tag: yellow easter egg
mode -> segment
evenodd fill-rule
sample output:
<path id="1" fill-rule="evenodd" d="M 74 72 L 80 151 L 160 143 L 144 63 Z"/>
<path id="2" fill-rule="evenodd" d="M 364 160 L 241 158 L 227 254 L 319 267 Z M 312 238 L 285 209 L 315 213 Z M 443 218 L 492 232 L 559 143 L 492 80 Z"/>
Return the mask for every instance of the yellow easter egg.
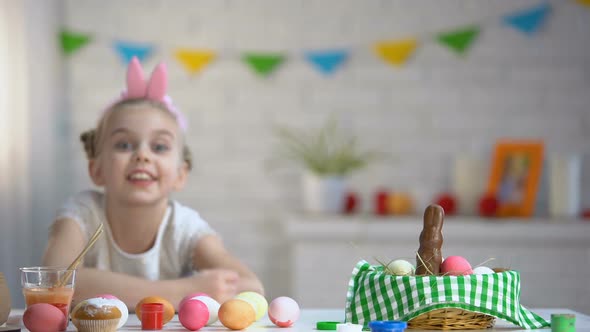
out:
<path id="1" fill-rule="evenodd" d="M 388 195 L 387 202 L 387 209 L 390 214 L 399 215 L 405 215 L 409 214 L 413 212 L 413 202 L 410 194 L 401 192 L 399 193 L 393 193 Z"/>
<path id="2" fill-rule="evenodd" d="M 268 307 L 268 303 L 264 296 L 256 292 L 249 291 L 243 292 L 238 295 L 234 298 L 243 300 L 251 304 L 255 310 L 256 314 L 255 320 L 257 321 L 261 318 L 267 313 Z"/>

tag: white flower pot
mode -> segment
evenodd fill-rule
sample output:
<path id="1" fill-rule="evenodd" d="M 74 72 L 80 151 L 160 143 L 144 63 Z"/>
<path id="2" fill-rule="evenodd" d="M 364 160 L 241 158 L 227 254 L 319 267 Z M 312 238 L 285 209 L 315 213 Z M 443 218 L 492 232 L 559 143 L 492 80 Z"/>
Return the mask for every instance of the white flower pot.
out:
<path id="1" fill-rule="evenodd" d="M 319 176 L 310 172 L 306 172 L 302 178 L 303 207 L 305 212 L 314 213 L 341 213 L 343 210 L 346 191 L 346 182 L 344 177 L 340 176 Z"/>

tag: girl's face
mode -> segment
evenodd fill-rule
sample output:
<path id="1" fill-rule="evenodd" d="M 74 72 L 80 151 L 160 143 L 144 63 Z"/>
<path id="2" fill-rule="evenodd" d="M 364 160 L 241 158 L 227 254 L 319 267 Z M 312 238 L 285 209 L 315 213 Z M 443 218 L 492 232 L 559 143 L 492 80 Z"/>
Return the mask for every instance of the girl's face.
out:
<path id="1" fill-rule="evenodd" d="M 106 124 L 102 141 L 101 153 L 96 159 L 90 162 L 90 175 L 95 184 L 104 187 L 106 193 L 118 201 L 127 204 L 136 205 L 153 204 L 167 200 L 170 193 L 182 188 L 185 184 L 188 170 L 181 158 L 182 139 L 178 125 L 172 116 L 157 108 L 143 105 L 144 106 L 130 106 L 114 111 Z"/>

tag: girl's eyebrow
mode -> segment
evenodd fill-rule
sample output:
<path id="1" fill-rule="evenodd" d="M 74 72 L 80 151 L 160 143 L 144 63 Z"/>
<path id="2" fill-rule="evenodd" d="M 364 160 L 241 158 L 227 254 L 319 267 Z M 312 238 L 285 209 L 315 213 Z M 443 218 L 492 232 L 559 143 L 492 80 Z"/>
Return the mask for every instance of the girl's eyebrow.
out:
<path id="1" fill-rule="evenodd" d="M 154 136 L 168 136 L 172 138 L 176 137 L 173 132 L 170 131 L 165 129 L 161 129 L 153 132 Z M 111 132 L 111 136 L 113 136 L 120 133 L 124 134 L 128 134 L 133 133 L 132 131 L 126 128 L 117 128 Z"/>
<path id="2" fill-rule="evenodd" d="M 170 131 L 165 129 L 162 129 L 154 131 L 154 136 L 169 136 L 171 138 L 175 138 L 175 134 Z"/>
<path id="3" fill-rule="evenodd" d="M 124 133 L 122 134 L 131 133 L 131 131 L 126 128 L 118 128 L 116 129 L 111 132 L 111 136 L 113 136 L 119 133 Z"/>

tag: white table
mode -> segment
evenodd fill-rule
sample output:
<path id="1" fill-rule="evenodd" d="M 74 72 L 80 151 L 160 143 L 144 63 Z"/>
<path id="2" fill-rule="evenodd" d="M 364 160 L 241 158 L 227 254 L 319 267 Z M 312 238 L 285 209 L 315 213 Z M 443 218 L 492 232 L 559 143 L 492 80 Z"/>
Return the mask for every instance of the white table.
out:
<path id="1" fill-rule="evenodd" d="M 321 321 L 344 321 L 344 311 L 341 309 L 303 309 L 300 318 L 291 328 L 280 328 L 271 323 L 267 316 L 263 317 L 245 330 L 249 332 L 291 332 L 316 331 L 316 322 Z M 555 309 L 531 309 L 532 311 L 549 320 L 552 313 L 567 313 L 576 315 L 576 332 L 590 332 L 590 316 L 581 313 L 566 309 L 557 308 Z M 516 329 L 517 327 L 504 321 L 497 320 L 494 328 L 485 331 L 508 331 L 512 332 L 527 331 L 551 331 L 551 329 L 540 329 L 534 330 Z M 140 322 L 134 314 L 130 314 L 128 321 L 124 328 L 117 331 L 141 331 L 141 326 Z M 164 326 L 164 331 L 188 331 L 178 321 L 176 316 L 173 320 Z M 218 322 L 210 326 L 205 327 L 198 331 L 230 331 Z M 23 311 L 21 308 L 20 310 L 13 310 L 8 321 L 18 323 Z M 76 331 L 76 328 L 70 323 L 67 331 Z M 23 326 L 21 331 L 28 331 Z"/>

